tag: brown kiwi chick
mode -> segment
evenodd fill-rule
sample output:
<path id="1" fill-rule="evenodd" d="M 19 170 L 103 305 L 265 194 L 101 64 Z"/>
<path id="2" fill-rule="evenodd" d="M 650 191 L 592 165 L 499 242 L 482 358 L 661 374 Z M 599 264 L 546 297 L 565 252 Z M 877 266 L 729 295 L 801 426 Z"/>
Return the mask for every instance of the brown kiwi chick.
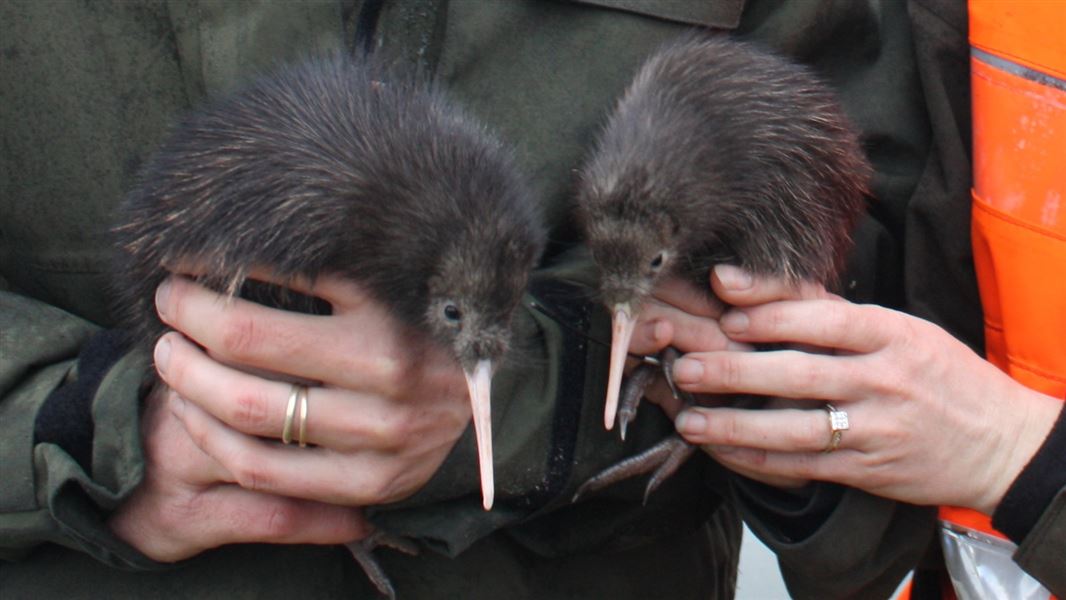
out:
<path id="1" fill-rule="evenodd" d="M 851 244 L 850 233 L 863 208 L 871 170 L 854 131 L 829 90 L 809 70 L 751 44 L 723 35 L 691 34 L 665 46 L 643 65 L 611 116 L 581 174 L 578 196 L 579 212 L 591 253 L 601 269 L 601 294 L 614 319 L 605 426 L 613 428 L 627 350 L 641 306 L 659 282 L 679 277 L 707 294 L 710 271 L 718 263 L 735 264 L 753 273 L 826 283 L 834 279 Z M 627 396 L 638 401 L 643 390 L 627 390 Z"/>
<path id="2" fill-rule="evenodd" d="M 153 293 L 175 265 L 196 265 L 206 285 L 232 295 L 239 290 L 253 268 L 266 268 L 283 280 L 333 274 L 357 282 L 407 326 L 448 350 L 466 374 L 472 403 L 485 510 L 491 508 L 494 494 L 489 399 L 491 375 L 510 345 L 510 321 L 544 245 L 545 233 L 525 181 L 519 174 L 510 152 L 481 126 L 448 102 L 441 91 L 368 60 L 336 56 L 314 59 L 276 71 L 186 117 L 143 170 L 138 187 L 121 203 L 114 232 L 118 251 L 114 282 L 121 313 L 136 342 L 151 345 L 167 330 L 154 312 Z"/>

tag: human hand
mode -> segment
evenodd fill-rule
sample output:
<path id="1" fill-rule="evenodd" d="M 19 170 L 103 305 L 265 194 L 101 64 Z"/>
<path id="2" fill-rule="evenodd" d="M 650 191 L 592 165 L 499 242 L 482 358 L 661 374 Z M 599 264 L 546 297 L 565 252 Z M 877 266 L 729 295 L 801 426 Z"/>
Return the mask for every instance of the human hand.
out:
<path id="1" fill-rule="evenodd" d="M 659 285 L 642 312 L 630 349 L 635 354 L 656 354 L 669 345 L 684 353 L 728 350 L 742 352 L 754 351 L 754 345 L 732 340 L 721 330 L 718 321 L 727 308 L 718 297 L 696 290 L 687 282 L 672 280 Z M 727 278 L 730 299 L 743 307 L 784 299 L 815 298 L 836 298 L 821 286 L 805 283 L 793 286 L 751 286 L 750 282 L 738 280 L 745 275 L 738 269 L 723 264 L 712 275 L 712 286 L 720 292 L 723 288 L 722 277 Z M 647 393 L 648 399 L 661 406 L 673 420 L 683 408 L 681 399 L 675 397 L 663 379 L 659 378 Z M 783 488 L 798 488 L 808 483 L 807 479 L 766 474 L 741 465 L 725 463 L 736 472 L 767 484 Z M 729 406 L 736 397 L 732 394 L 700 394 L 695 398 L 700 406 Z M 776 397 L 765 399 L 764 409 L 782 409 L 803 407 L 804 402 Z M 718 458 L 717 448 L 706 444 L 702 449 L 712 456 Z"/>
<path id="2" fill-rule="evenodd" d="M 172 562 L 193 556 L 205 550 L 227 544 L 253 542 L 303 544 L 340 544 L 364 538 L 370 530 L 359 509 L 332 505 L 243 489 L 234 483 L 232 475 L 195 445 L 175 411 L 180 410 L 176 394 L 164 386 L 157 386 L 147 399 L 141 422 L 145 456 L 144 481 L 109 519 L 109 525 L 115 534 L 154 560 Z"/>
<path id="3" fill-rule="evenodd" d="M 164 322 L 178 331 L 161 337 L 154 354 L 161 379 L 177 393 L 180 418 L 196 446 L 218 463 L 229 478 L 244 489 L 347 506 L 363 506 L 399 501 L 420 489 L 436 471 L 471 420 L 468 393 L 462 371 L 442 351 L 416 340 L 354 285 L 336 278 L 321 277 L 312 288 L 306 282 L 291 284 L 296 291 L 321 297 L 333 306 L 333 315 L 317 316 L 278 310 L 239 299 L 227 300 L 183 277 L 172 277 L 158 290 L 157 307 Z M 281 435 L 292 384 L 254 374 L 250 371 L 319 383 L 308 389 L 307 448 L 275 443 Z"/>
<path id="4" fill-rule="evenodd" d="M 719 328 L 718 321 L 726 306 L 710 295 L 696 291 L 688 282 L 672 279 L 659 284 L 641 308 L 628 351 L 633 355 L 656 355 L 667 347 L 672 347 L 683 353 L 729 349 L 738 350 L 751 350 L 751 345 L 731 341 Z M 682 401 L 674 395 L 661 375 L 645 392 L 645 397 L 662 408 L 672 420 L 682 409 Z M 627 365 L 629 371 L 640 362 L 632 357 Z"/>
<path id="5" fill-rule="evenodd" d="M 690 442 L 711 446 L 717 459 L 728 467 L 764 475 L 835 481 L 887 497 L 918 504 L 949 504 L 992 513 L 1011 483 L 1046 438 L 1062 405 L 1056 400 L 1021 386 L 940 328 L 921 319 L 876 306 L 857 305 L 829 297 L 746 305 L 744 299 L 759 296 L 789 297 L 787 284 L 772 279 L 755 279 L 740 287 L 716 277 L 711 284 L 722 300 L 742 307 L 723 315 L 719 327 L 734 340 L 749 343 L 796 343 L 821 349 L 821 353 L 792 350 L 757 352 L 718 351 L 689 354 L 675 365 L 675 378 L 684 390 L 703 393 L 748 393 L 793 398 L 812 408 L 750 411 L 726 408 L 699 408 L 684 412 L 677 420 L 678 429 Z M 831 432 L 821 402 L 831 402 L 849 414 L 850 424 L 837 451 L 823 454 Z"/>

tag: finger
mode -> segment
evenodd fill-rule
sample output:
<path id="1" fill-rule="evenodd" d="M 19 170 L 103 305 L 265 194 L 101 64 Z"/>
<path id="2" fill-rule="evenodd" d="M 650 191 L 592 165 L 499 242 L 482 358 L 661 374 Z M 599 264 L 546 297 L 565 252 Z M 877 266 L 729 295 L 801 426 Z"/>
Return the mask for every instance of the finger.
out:
<path id="1" fill-rule="evenodd" d="M 898 313 L 879 307 L 832 300 L 810 300 L 806 301 L 783 301 L 731 311 L 722 317 L 720 324 L 722 331 L 733 339 L 748 342 L 788 342 L 841 350 L 853 353 L 870 353 L 882 348 L 907 327 Z"/>
<path id="2" fill-rule="evenodd" d="M 721 315 L 725 308 L 722 302 L 705 290 L 699 290 L 693 287 L 689 282 L 678 279 L 670 279 L 657 285 L 653 293 L 653 297 L 662 303 L 675 307 L 688 314 L 716 319 Z"/>
<path id="3" fill-rule="evenodd" d="M 783 277 L 756 277 L 741 268 L 732 265 L 718 264 L 711 271 L 710 285 L 715 294 L 725 302 L 735 306 L 751 306 L 780 300 L 799 299 L 831 299 L 837 297 L 825 290 L 822 284 L 807 281 L 792 282 Z"/>
<path id="4" fill-rule="evenodd" d="M 645 354 L 654 354 L 671 345 L 684 353 L 690 352 L 720 350 L 734 350 L 739 351 L 753 349 L 749 344 L 733 341 L 723 333 L 715 319 L 691 314 L 654 300 L 646 303 L 640 313 L 639 322 L 629 349 L 630 353 Z"/>
<path id="5" fill-rule="evenodd" d="M 368 292 L 356 283 L 338 275 L 324 274 L 313 280 L 299 275 L 288 278 L 284 278 L 266 268 L 256 267 L 250 271 L 248 278 L 289 288 L 305 295 L 317 297 L 329 303 L 333 308 L 334 314 L 346 312 L 361 308 L 373 301 Z"/>
<path id="6" fill-rule="evenodd" d="M 339 544 L 366 537 L 371 530 L 359 509 L 324 504 L 249 491 L 233 485 L 222 485 L 193 490 L 148 481 L 134 493 L 110 519 L 108 525 L 119 537 L 133 544 L 146 555 L 158 561 L 172 562 L 188 558 L 208 549 L 232 543 Z"/>
<path id="7" fill-rule="evenodd" d="M 184 399 L 197 405 L 230 427 L 249 435 L 277 439 L 281 437 L 294 388 L 292 384 L 266 379 L 231 368 L 216 362 L 179 334 L 171 332 L 161 338 L 156 347 L 156 364 L 162 379 Z M 363 394 L 323 387 L 310 387 L 307 394 L 306 439 L 308 443 L 343 451 L 366 449 L 391 450 L 400 446 L 405 439 L 411 412 L 377 394 Z M 456 403 L 454 419 L 469 419 L 469 403 Z"/>
<path id="8" fill-rule="evenodd" d="M 666 415 L 672 419 L 684 408 L 684 401 L 675 396 L 666 381 L 664 377 L 660 375 L 646 391 L 646 398 L 661 408 Z"/>
<path id="9" fill-rule="evenodd" d="M 803 481 L 833 481 L 847 485 L 853 483 L 851 474 L 855 471 L 854 464 L 858 452 L 854 450 L 840 450 L 832 453 L 814 452 L 783 452 L 741 447 L 730 448 L 716 447 L 712 453 L 716 460 L 724 466 L 751 478 L 768 483 L 788 487 L 788 482 L 799 483 Z"/>
<path id="10" fill-rule="evenodd" d="M 817 401 L 850 401 L 858 394 L 854 373 L 862 370 L 861 357 L 812 354 L 794 350 L 779 350 L 762 352 L 723 352 L 690 353 L 675 362 L 674 369 L 675 382 L 680 388 L 690 392 L 712 394 L 739 393 Z"/>
<path id="11" fill-rule="evenodd" d="M 670 345 L 673 335 L 673 324 L 667 319 L 646 316 L 643 310 L 629 346 L 629 353 L 637 355 L 654 355 Z"/>
<path id="12" fill-rule="evenodd" d="M 180 420 L 174 413 L 174 405 L 177 400 L 177 394 L 165 384 L 160 383 L 154 387 L 146 399 L 144 413 L 142 420 L 142 436 L 146 465 L 146 470 L 163 469 L 190 485 L 207 486 L 223 480 L 227 475 L 225 469 L 193 443 Z"/>
<path id="13" fill-rule="evenodd" d="M 192 533 L 209 542 L 209 547 L 235 543 L 324 544 L 341 544 L 366 537 L 371 529 L 359 509 L 251 491 L 235 485 L 221 485 L 202 493 L 203 515 L 210 517 L 189 525 L 199 530 Z"/>
<path id="14" fill-rule="evenodd" d="M 764 474 L 747 467 L 743 462 L 730 461 L 730 456 L 737 451 L 752 451 L 748 449 L 740 449 L 732 447 L 709 446 L 705 445 L 700 448 L 725 467 L 747 478 L 775 487 L 786 489 L 795 489 L 803 487 L 808 484 L 811 480 L 785 476 Z M 757 450 L 753 452 L 761 452 Z"/>
<path id="15" fill-rule="evenodd" d="M 423 472 L 407 469 L 402 472 L 395 472 L 396 461 L 391 461 L 387 453 L 363 453 L 355 455 L 344 455 L 323 447 L 299 447 L 273 443 L 249 436 L 229 428 L 193 403 L 185 402 L 180 416 L 193 441 L 226 469 L 229 475 L 227 480 L 238 484 L 244 489 L 341 505 L 367 506 L 401 500 L 417 488 L 409 482 L 423 478 Z M 435 470 L 438 464 L 428 464 L 427 468 Z"/>
<path id="16" fill-rule="evenodd" d="M 378 305 L 368 305 L 366 309 L 344 316 L 316 316 L 274 309 L 237 298 L 227 298 L 185 278 L 171 277 L 158 289 L 156 301 L 161 319 L 207 349 L 211 355 L 222 361 L 301 378 L 326 382 L 352 389 L 389 394 L 397 393 L 403 385 L 404 362 L 391 319 Z"/>
<path id="17" fill-rule="evenodd" d="M 246 275 L 247 279 L 268 283 L 287 288 L 305 295 L 317 297 L 330 303 L 335 309 L 348 309 L 360 306 L 370 298 L 366 291 L 355 283 L 337 275 L 324 274 L 313 280 L 300 274 L 284 276 L 265 266 L 258 266 L 251 268 Z M 206 270 L 203 266 L 183 260 L 167 264 L 166 268 L 173 273 L 193 277 L 204 274 Z"/>
<path id="18" fill-rule="evenodd" d="M 701 445 L 755 448 L 759 450 L 793 452 L 816 452 L 824 450 L 828 445 L 832 433 L 827 412 L 820 409 L 801 410 L 795 409 L 767 410 L 753 410 L 729 408 L 716 408 L 710 409 L 697 407 L 683 411 L 675 421 L 676 430 L 690 443 Z M 850 436 L 846 435 L 841 438 L 842 446 Z"/>

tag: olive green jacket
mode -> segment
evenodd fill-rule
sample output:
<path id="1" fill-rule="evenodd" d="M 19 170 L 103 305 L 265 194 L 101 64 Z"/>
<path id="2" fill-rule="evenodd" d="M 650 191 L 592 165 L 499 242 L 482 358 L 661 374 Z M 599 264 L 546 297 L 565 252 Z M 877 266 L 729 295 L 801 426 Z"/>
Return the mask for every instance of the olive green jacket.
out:
<path id="1" fill-rule="evenodd" d="M 498 502 L 489 514 L 480 509 L 472 437 L 467 431 L 437 475 L 413 499 L 373 511 L 377 524 L 419 539 L 427 551 L 415 559 L 383 550 L 379 556 L 403 598 L 698 598 L 732 596 L 739 539 L 738 513 L 777 553 L 793 596 L 822 598 L 886 596 L 922 553 L 933 531 L 932 511 L 823 485 L 804 496 L 781 496 L 723 472 L 704 456 L 689 463 L 642 507 L 641 482 L 627 483 L 572 506 L 568 497 L 587 476 L 661 438 L 672 425 L 654 410 L 644 410 L 625 445 L 601 428 L 605 352 L 572 331 L 608 338 L 605 315 L 586 299 L 593 280 L 570 214 L 571 177 L 607 111 L 641 62 L 658 44 L 693 26 L 731 29 L 812 65 L 837 88 L 877 170 L 870 216 L 860 226 L 844 290 L 854 299 L 900 307 L 940 323 L 976 347 L 982 342 L 968 238 L 968 119 L 964 27 L 957 11 L 917 2 L 776 2 L 769 0 L 326 0 L 315 2 L 102 1 L 89 3 L 10 0 L 0 4 L 0 170 L 0 557 L 0 588 L 6 596 L 136 596 L 353 598 L 371 595 L 366 579 L 343 550 L 331 547 L 233 546 L 212 551 L 173 567 L 157 565 L 109 534 L 105 517 L 136 487 L 143 473 L 137 410 L 148 357 L 130 353 L 100 368 L 94 361 L 101 329 L 110 325 L 106 291 L 108 214 L 179 113 L 271 66 L 321 49 L 366 48 L 395 54 L 432 77 L 515 146 L 551 223 L 552 245 L 528 297 L 555 308 L 553 317 L 526 309 L 518 325 L 533 360 L 503 373 L 493 390 Z M 73 443 L 43 432 L 65 413 L 55 399 L 79 385 L 89 390 Z"/>

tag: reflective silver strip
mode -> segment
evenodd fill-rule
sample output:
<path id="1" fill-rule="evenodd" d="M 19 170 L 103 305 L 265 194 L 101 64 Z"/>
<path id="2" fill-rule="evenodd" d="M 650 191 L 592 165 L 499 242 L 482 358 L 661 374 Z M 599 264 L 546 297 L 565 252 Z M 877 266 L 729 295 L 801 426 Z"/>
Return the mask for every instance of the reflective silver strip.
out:
<path id="1" fill-rule="evenodd" d="M 941 521 L 941 540 L 946 563 L 958 600 L 1048 600 L 1051 595 L 1040 583 L 1021 569 L 1011 558 L 1018 547 L 1013 543 L 948 521 Z"/>
<path id="2" fill-rule="evenodd" d="M 1048 74 L 984 51 L 971 47 L 971 56 L 989 65 L 1001 70 L 1044 85 L 1066 91 L 1066 80 Z"/>

